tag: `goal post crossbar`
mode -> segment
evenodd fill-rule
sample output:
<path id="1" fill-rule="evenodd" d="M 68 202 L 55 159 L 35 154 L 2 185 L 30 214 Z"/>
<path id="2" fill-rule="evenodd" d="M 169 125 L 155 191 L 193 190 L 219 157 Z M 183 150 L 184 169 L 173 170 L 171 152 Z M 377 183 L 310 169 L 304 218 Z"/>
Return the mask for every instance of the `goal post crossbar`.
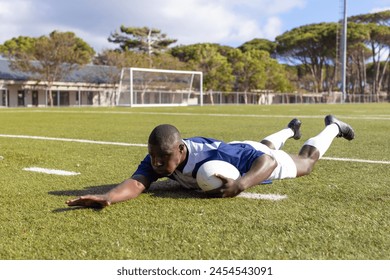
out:
<path id="1" fill-rule="evenodd" d="M 187 74 L 198 74 L 202 75 L 202 72 L 200 71 L 179 70 L 158 69 L 146 68 L 140 68 L 132 67 L 130 68 L 123 68 L 126 69 L 130 69 L 131 71 L 148 72 L 165 73 L 173 73 L 182 74 L 180 73 Z"/>

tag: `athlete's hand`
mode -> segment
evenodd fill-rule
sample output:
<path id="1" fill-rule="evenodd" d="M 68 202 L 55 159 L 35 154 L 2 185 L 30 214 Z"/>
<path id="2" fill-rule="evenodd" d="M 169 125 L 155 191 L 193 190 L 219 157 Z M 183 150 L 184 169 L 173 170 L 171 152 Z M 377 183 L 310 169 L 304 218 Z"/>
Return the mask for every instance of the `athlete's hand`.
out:
<path id="1" fill-rule="evenodd" d="M 66 201 L 67 206 L 79 206 L 91 208 L 102 208 L 110 205 L 111 204 L 109 200 L 107 199 L 105 195 L 84 195 L 86 196 L 81 196 L 77 198 L 70 200 Z"/>
<path id="2" fill-rule="evenodd" d="M 237 196 L 238 194 L 242 192 L 236 180 L 229 178 L 226 177 L 220 174 L 215 174 L 215 176 L 221 180 L 223 184 L 221 188 L 220 187 L 220 191 L 222 194 L 222 198 L 233 197 Z"/>

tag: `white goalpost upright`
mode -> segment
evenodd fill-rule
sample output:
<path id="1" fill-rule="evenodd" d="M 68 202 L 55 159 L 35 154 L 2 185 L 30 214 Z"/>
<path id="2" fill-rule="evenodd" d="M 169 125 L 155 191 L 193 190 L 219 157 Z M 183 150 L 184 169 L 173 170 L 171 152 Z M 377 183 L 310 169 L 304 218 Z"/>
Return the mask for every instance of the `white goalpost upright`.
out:
<path id="1" fill-rule="evenodd" d="M 203 105 L 203 72 L 197 71 L 171 70 L 143 68 L 123 68 L 121 72 L 119 86 L 116 103 L 117 106 L 128 106 L 133 107 L 140 106 L 174 106 Z"/>

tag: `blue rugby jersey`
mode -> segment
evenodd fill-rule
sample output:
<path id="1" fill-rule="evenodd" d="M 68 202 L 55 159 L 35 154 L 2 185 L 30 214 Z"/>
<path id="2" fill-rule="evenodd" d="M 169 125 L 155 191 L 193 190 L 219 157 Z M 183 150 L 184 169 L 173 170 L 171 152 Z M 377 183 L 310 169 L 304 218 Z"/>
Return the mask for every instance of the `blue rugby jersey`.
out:
<path id="1" fill-rule="evenodd" d="M 168 177 L 179 182 L 184 187 L 194 189 L 200 189 L 196 182 L 196 175 L 199 168 L 204 162 L 211 160 L 220 160 L 228 162 L 235 166 L 239 171 L 241 175 L 245 174 L 250 168 L 254 160 L 263 154 L 263 152 L 257 150 L 248 144 L 242 143 L 226 143 L 222 141 L 210 138 L 198 137 L 183 139 L 188 151 L 186 163 L 182 170 L 176 170 L 173 174 Z M 151 163 L 151 158 L 148 154 L 139 165 L 133 175 L 142 175 L 148 178 L 152 183 L 162 177 L 153 170 Z"/>

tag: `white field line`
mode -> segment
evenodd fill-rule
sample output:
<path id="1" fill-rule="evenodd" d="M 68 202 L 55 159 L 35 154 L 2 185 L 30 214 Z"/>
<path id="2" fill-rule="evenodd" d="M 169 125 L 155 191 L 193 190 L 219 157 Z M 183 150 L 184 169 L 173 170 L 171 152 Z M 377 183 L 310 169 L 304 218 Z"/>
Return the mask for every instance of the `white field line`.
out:
<path id="1" fill-rule="evenodd" d="M 53 169 L 42 168 L 38 167 L 31 167 L 27 168 L 23 168 L 24 171 L 28 171 L 42 173 L 54 175 L 68 176 L 72 176 L 79 175 L 80 173 L 69 171 Z"/>
<path id="2" fill-rule="evenodd" d="M 18 135 L 14 135 L 0 134 L 0 137 L 7 138 L 31 139 L 38 140 L 56 141 L 71 142 L 106 145 L 124 146 L 137 147 L 147 147 L 147 144 L 132 143 L 114 142 L 102 141 L 88 140 L 82 139 L 60 138 L 51 137 L 37 136 Z M 322 157 L 323 160 L 345 161 L 350 162 L 368 163 L 377 164 L 390 164 L 390 161 L 367 160 L 363 159 L 344 158 Z"/>
<path id="3" fill-rule="evenodd" d="M 320 158 L 326 160 L 343 161 L 356 162 L 365 163 L 382 164 L 390 164 L 390 161 L 384 161 L 368 160 L 360 159 L 342 158 L 324 157 Z"/>
<path id="4" fill-rule="evenodd" d="M 15 138 L 28 139 L 41 140 L 54 141 L 73 142 L 82 143 L 95 144 L 108 145 L 125 146 L 146 147 L 148 146 L 145 144 L 134 144 L 130 143 L 112 142 L 103 141 L 87 140 L 81 139 L 61 138 L 49 137 L 37 136 L 17 135 L 12 135 L 0 134 L 0 137 L 9 138 Z"/>
<path id="5" fill-rule="evenodd" d="M 247 193 L 243 192 L 245 193 L 240 193 L 237 197 L 253 199 L 271 200 L 275 201 L 282 200 L 287 198 L 287 195 L 271 194 L 267 194 L 251 193 Z"/>

